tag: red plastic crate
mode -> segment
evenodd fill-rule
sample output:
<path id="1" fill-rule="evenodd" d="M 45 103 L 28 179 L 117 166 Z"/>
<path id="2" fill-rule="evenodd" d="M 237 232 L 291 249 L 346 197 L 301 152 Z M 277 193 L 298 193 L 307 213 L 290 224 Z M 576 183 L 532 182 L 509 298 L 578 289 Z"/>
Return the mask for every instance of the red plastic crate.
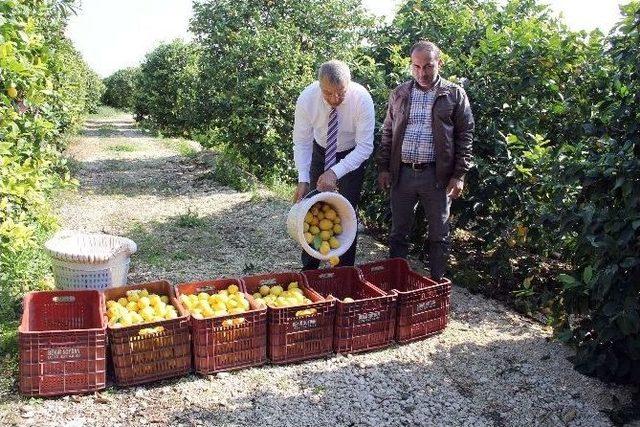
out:
<path id="1" fill-rule="evenodd" d="M 189 324 L 189 316 L 178 302 L 172 285 L 167 281 L 158 281 L 114 288 L 104 289 L 104 301 L 117 300 L 121 297 L 126 297 L 127 290 L 140 289 L 146 289 L 151 293 L 168 296 L 178 313 L 178 318 L 117 328 L 107 327 L 111 359 L 114 371 L 115 383 L 120 386 L 130 386 L 188 374 L 191 370 L 191 350 Z M 164 330 L 157 333 L 140 335 L 141 329 L 163 326 Z"/>
<path id="2" fill-rule="evenodd" d="M 290 272 L 286 273 L 273 273 L 243 277 L 241 281 L 245 292 L 252 294 L 258 291 L 259 287 L 265 284 L 270 285 L 281 284 L 286 285 L 292 282 L 298 282 L 300 290 L 314 303 L 282 308 L 268 306 L 268 355 L 272 363 L 277 364 L 289 363 L 326 356 L 332 352 L 333 330 L 335 311 L 335 302 L 331 300 L 326 300 L 314 291 L 308 288 L 304 277 L 300 273 Z M 311 308 L 316 309 L 316 313 L 312 315 L 296 316 L 297 311 Z"/>
<path id="3" fill-rule="evenodd" d="M 330 269 L 324 269 L 302 272 L 309 287 L 325 298 L 336 298 L 336 309 L 333 345 L 336 353 L 353 353 L 382 348 L 389 345 L 394 336 L 396 295 L 392 293 L 388 295 L 363 279 L 361 273 L 353 267 L 339 267 Z M 349 296 L 356 301 L 346 303 L 341 300 Z"/>
<path id="4" fill-rule="evenodd" d="M 104 389 L 106 384 L 106 324 L 103 314 L 102 294 L 95 290 L 72 291 L 29 292 L 23 299 L 24 310 L 21 323 L 18 330 L 19 354 L 19 389 L 22 394 L 29 396 L 50 396 L 91 392 Z"/>
<path id="5" fill-rule="evenodd" d="M 250 294 L 244 293 L 250 305 L 250 310 L 243 313 L 212 318 L 198 319 L 190 317 L 193 347 L 194 365 L 195 371 L 203 375 L 258 365 L 265 363 L 267 358 L 266 350 L 267 346 L 267 308 L 259 306 Z M 234 283 L 242 292 L 243 286 L 239 279 L 219 279 L 215 280 L 180 284 L 176 286 L 176 295 L 179 301 L 180 294 L 188 295 L 225 289 Z M 226 321 L 243 318 L 243 323 L 236 325 L 224 325 Z"/>
<path id="6" fill-rule="evenodd" d="M 397 258 L 364 264 L 356 266 L 362 272 L 364 279 L 386 292 L 394 292 L 398 294 L 395 340 L 401 343 L 408 342 L 430 336 L 443 331 L 447 325 L 450 303 L 451 281 L 446 279 L 438 283 L 411 270 L 406 260 Z"/>

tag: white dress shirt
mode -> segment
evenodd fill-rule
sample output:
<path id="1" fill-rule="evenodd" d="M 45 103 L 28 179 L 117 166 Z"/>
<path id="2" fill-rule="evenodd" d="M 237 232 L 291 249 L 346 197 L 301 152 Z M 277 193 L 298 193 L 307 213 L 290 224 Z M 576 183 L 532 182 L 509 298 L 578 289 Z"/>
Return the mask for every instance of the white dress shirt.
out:
<path id="1" fill-rule="evenodd" d="M 353 151 L 331 168 L 336 175 L 338 179 L 359 167 L 372 154 L 375 123 L 375 117 L 373 101 L 367 90 L 359 84 L 352 81 L 348 85 L 344 100 L 336 109 L 338 117 L 337 153 L 356 147 Z M 300 95 L 296 103 L 294 127 L 293 131 L 294 153 L 294 159 L 298 172 L 299 182 L 310 182 L 310 169 L 314 140 L 322 147 L 326 147 L 327 132 L 329 116 L 332 107 L 324 100 L 318 80 L 305 88 Z"/>

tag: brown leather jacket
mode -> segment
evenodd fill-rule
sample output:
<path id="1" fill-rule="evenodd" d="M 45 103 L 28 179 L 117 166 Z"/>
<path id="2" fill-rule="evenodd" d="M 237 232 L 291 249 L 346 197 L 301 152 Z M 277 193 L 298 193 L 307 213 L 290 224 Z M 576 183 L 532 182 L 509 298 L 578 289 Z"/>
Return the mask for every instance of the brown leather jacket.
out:
<path id="1" fill-rule="evenodd" d="M 474 126 L 474 121 L 467 95 L 462 87 L 439 77 L 436 83 L 436 98 L 434 102 L 432 113 L 432 127 L 436 158 L 436 177 L 441 185 L 446 187 L 451 177 L 463 180 L 465 174 L 472 165 L 472 145 Z M 392 185 L 396 184 L 400 171 L 402 145 L 411 107 L 410 102 L 410 94 L 415 81 L 413 79 L 400 85 L 390 94 L 386 117 L 384 121 L 381 141 L 376 154 L 376 160 L 379 172 L 390 172 Z"/>

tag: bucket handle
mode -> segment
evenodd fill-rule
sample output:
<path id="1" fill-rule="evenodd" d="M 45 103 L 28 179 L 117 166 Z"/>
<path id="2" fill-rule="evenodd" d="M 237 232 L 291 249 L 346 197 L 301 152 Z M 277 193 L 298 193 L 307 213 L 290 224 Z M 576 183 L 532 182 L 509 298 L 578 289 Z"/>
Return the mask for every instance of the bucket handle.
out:
<path id="1" fill-rule="evenodd" d="M 315 195 L 320 193 L 320 191 L 316 189 L 314 189 L 310 191 L 304 196 L 303 196 L 301 200 L 304 199 L 306 199 L 315 196 Z"/>

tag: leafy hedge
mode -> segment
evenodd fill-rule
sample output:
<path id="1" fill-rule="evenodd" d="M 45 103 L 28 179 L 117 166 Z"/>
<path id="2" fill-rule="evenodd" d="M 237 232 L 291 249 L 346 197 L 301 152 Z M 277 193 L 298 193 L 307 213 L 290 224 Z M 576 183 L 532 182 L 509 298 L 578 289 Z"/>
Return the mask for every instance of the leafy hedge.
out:
<path id="1" fill-rule="evenodd" d="M 42 243 L 57 225 L 48 198 L 55 189 L 73 184 L 64 161 L 60 154 L 65 145 L 64 133 L 76 130 L 82 114 L 95 108 L 104 88 L 99 78 L 87 66 L 68 40 L 63 35 L 67 5 L 42 2 L 0 0 L 0 290 L 0 318 L 12 318 L 16 313 L 19 299 L 25 291 L 44 285 L 47 279 L 48 261 L 42 250 Z"/>
<path id="2" fill-rule="evenodd" d="M 603 81 L 602 92 L 609 96 L 599 98 L 592 111 L 593 120 L 588 127 L 592 135 L 580 143 L 578 148 L 583 155 L 575 159 L 576 166 L 567 178 L 577 180 L 580 190 L 574 205 L 564 216 L 564 231 L 574 237 L 570 249 L 574 274 L 560 276 L 564 286 L 563 296 L 567 312 L 576 316 L 572 339 L 578 345 L 577 365 L 580 370 L 616 380 L 640 382 L 640 269 L 640 2 L 634 1 L 623 7 L 623 18 L 609 42 L 611 46 L 607 53 L 613 62 L 607 80 Z M 564 326 L 572 326 L 568 318 Z"/>
<path id="3" fill-rule="evenodd" d="M 136 84 L 134 104 L 134 111 L 138 119 L 146 118 L 148 123 L 157 129 L 166 132 L 178 134 L 195 127 L 198 123 L 197 119 L 199 112 L 196 106 L 199 101 L 197 77 L 197 70 L 199 54 L 196 45 L 176 40 L 170 43 L 163 44 L 147 55 L 136 78 Z"/>
<path id="4" fill-rule="evenodd" d="M 132 111 L 135 104 L 135 95 L 137 80 L 140 73 L 140 69 L 136 67 L 132 67 L 119 70 L 103 80 L 104 84 L 106 88 L 101 100 L 102 104 L 127 111 Z"/>

